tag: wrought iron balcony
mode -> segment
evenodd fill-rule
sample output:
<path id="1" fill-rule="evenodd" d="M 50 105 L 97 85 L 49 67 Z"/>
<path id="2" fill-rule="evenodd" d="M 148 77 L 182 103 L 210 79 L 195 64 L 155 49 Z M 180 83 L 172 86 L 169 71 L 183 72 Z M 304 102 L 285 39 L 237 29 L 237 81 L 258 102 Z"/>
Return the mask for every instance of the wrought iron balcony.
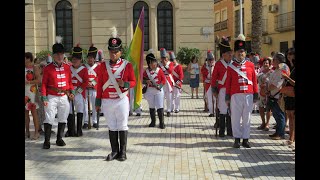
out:
<path id="1" fill-rule="evenodd" d="M 241 5 L 240 4 L 239 0 L 233 0 L 235 4 L 235 6 Z M 242 0 L 242 4 L 244 4 L 244 0 Z"/>
<path id="2" fill-rule="evenodd" d="M 218 23 L 214 24 L 214 29 L 215 33 L 217 31 L 223 30 L 228 28 L 228 20 L 224 20 L 226 21 L 222 21 Z"/>
<path id="3" fill-rule="evenodd" d="M 268 23 L 267 19 L 262 19 L 262 35 L 266 35 L 268 33 L 267 28 L 268 28 L 267 23 Z M 247 36 L 251 37 L 252 35 L 252 22 L 248 23 L 247 24 Z"/>
<path id="4" fill-rule="evenodd" d="M 290 12 L 281 14 L 275 16 L 275 30 L 280 32 L 294 30 L 295 28 L 295 11 Z"/>

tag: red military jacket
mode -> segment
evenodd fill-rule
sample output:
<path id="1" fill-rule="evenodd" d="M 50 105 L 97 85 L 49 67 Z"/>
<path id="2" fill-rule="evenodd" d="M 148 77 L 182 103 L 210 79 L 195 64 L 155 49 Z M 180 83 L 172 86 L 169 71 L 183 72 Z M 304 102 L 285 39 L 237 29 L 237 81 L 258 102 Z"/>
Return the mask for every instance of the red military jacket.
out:
<path id="1" fill-rule="evenodd" d="M 238 93 L 252 93 L 250 94 L 258 93 L 258 88 L 257 81 L 254 64 L 248 60 L 244 60 L 242 63 L 232 62 L 232 66 L 233 65 L 247 76 L 247 78 L 252 82 L 250 82 L 241 76 L 234 70 L 230 67 L 231 65 L 228 66 L 227 70 L 226 89 L 226 96 L 228 96 L 231 98 L 232 95 Z"/>
<path id="2" fill-rule="evenodd" d="M 42 100 L 47 100 L 46 97 L 48 95 L 62 96 L 65 95 L 65 92 L 57 91 L 58 90 L 69 91 L 73 91 L 73 87 L 71 79 L 71 75 L 70 66 L 64 63 L 63 62 L 61 66 L 59 66 L 54 62 L 52 62 L 44 67 L 43 72 L 42 83 L 41 90 L 42 96 L 44 99 Z"/>
<path id="3" fill-rule="evenodd" d="M 112 83 L 106 68 L 106 63 L 109 63 L 111 69 L 113 74 L 115 74 L 117 70 L 118 69 L 122 66 L 124 66 L 124 68 L 116 74 L 115 79 L 118 80 L 122 79 L 124 82 L 124 87 L 119 87 L 122 93 L 129 90 L 129 88 L 133 88 L 136 84 L 136 81 L 134 72 L 133 67 L 131 63 L 124 59 L 119 58 L 115 64 L 110 64 L 111 60 L 102 61 L 98 68 L 98 75 L 99 77 L 97 87 L 96 105 L 100 106 L 101 104 L 101 99 L 115 99 L 119 98 L 119 96 L 113 84 Z M 109 85 L 104 89 L 103 87 L 106 83 L 110 84 Z M 129 97 L 128 93 L 126 97 Z"/>
<path id="4" fill-rule="evenodd" d="M 205 86 L 205 91 L 207 92 L 209 88 L 211 85 L 211 79 L 214 66 L 213 64 L 211 67 L 211 68 L 210 70 L 210 66 L 206 65 L 208 64 L 206 62 L 201 68 L 201 73 L 203 77 L 203 82 Z M 210 72 L 211 71 L 211 74 Z"/>
<path id="5" fill-rule="evenodd" d="M 227 71 L 228 63 L 222 59 L 218 61 L 217 61 L 213 70 L 212 76 L 211 85 L 212 88 L 216 88 L 218 90 L 222 89 L 220 88 L 225 88 L 226 79 L 227 75 Z"/>
<path id="6" fill-rule="evenodd" d="M 74 87 L 75 92 L 77 93 L 81 93 L 84 99 L 86 98 L 86 88 L 88 84 L 89 79 L 88 78 L 88 72 L 87 68 L 83 65 L 82 65 L 77 69 L 76 69 L 72 66 L 70 66 L 70 68 L 72 76 L 72 83 Z"/>
<path id="7" fill-rule="evenodd" d="M 92 66 L 88 65 L 90 64 L 85 64 L 86 67 L 88 71 L 88 75 L 89 81 L 87 88 L 92 88 L 90 89 L 94 88 L 95 90 L 97 89 L 98 77 L 97 75 L 98 71 L 98 66 L 100 65 L 99 61 L 98 63 L 96 63 Z M 93 86 L 93 87 L 89 85 L 90 84 L 94 85 Z"/>
<path id="8" fill-rule="evenodd" d="M 173 81 L 172 83 L 173 77 L 171 81 L 170 75 L 172 78 L 172 72 L 174 68 L 174 66 L 172 62 L 169 61 L 165 64 L 167 65 L 163 65 L 160 61 L 159 66 L 162 70 L 163 71 L 165 76 L 171 87 L 173 87 Z"/>
<path id="9" fill-rule="evenodd" d="M 182 84 L 184 76 L 183 70 L 181 65 L 177 63 L 174 67 L 172 74 L 176 87 L 177 86 L 181 88 L 182 88 Z"/>
<path id="10" fill-rule="evenodd" d="M 157 67 L 157 70 L 155 71 L 151 70 L 149 69 L 150 74 L 151 76 L 155 74 L 156 73 L 156 71 L 158 71 L 157 74 L 158 75 L 155 75 L 154 80 L 155 81 L 157 85 L 161 85 L 161 87 L 165 85 L 166 81 L 166 78 L 161 68 Z M 150 80 L 147 73 L 147 69 L 146 69 L 143 74 L 143 80 Z M 153 85 L 148 85 L 148 87 L 156 87 Z"/>

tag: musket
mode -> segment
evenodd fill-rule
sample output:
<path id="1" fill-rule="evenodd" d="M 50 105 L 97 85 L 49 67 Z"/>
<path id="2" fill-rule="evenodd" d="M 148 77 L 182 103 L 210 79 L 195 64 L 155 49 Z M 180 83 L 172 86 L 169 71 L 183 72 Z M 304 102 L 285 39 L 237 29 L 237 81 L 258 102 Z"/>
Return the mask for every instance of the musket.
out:
<path id="1" fill-rule="evenodd" d="M 72 130 L 68 130 L 71 135 L 75 136 L 76 132 L 74 131 L 76 131 L 75 122 L 75 111 L 74 104 L 74 100 L 69 100 L 71 101 L 72 113 L 73 116 L 71 117 L 73 117 L 71 127 L 72 125 Z M 71 132 L 72 131 L 74 132 Z"/>
<path id="2" fill-rule="evenodd" d="M 220 114 L 217 103 L 218 103 L 218 96 L 216 99 L 216 119 L 215 134 L 216 138 L 218 135 L 218 129 L 220 124 L 219 120 L 220 122 L 220 118 L 219 114 Z"/>
<path id="3" fill-rule="evenodd" d="M 97 118 L 97 126 L 96 130 L 99 130 L 99 122 L 100 114 L 100 110 L 97 110 L 97 114 L 96 112 Z"/>
<path id="4" fill-rule="evenodd" d="M 88 94 L 87 92 L 88 97 L 87 95 L 88 101 L 87 100 L 88 103 L 88 129 L 91 129 L 91 125 L 90 114 L 90 100 L 89 93 L 89 89 L 87 89 Z"/>

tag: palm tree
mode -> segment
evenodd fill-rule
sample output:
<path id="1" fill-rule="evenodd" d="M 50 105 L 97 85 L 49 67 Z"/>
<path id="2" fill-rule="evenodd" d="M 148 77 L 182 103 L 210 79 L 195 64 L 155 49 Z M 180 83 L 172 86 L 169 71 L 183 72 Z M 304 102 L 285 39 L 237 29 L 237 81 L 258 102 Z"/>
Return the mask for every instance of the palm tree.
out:
<path id="1" fill-rule="evenodd" d="M 262 34 L 262 0 L 252 0 L 252 42 L 251 40 L 252 51 L 261 54 L 262 52 L 261 48 Z"/>

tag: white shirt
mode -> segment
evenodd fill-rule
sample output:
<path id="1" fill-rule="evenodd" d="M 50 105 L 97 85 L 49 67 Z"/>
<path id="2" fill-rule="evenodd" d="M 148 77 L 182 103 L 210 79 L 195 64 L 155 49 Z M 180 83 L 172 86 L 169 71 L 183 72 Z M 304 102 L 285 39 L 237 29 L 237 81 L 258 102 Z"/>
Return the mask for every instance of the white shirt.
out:
<path id="1" fill-rule="evenodd" d="M 270 74 L 269 83 L 269 87 L 271 84 L 278 87 L 270 91 L 272 97 L 273 96 L 281 89 L 281 88 L 284 82 L 284 79 L 282 77 L 282 73 L 280 69 L 276 69 Z M 280 93 L 279 93 L 273 98 L 275 98 L 279 99 Z"/>

